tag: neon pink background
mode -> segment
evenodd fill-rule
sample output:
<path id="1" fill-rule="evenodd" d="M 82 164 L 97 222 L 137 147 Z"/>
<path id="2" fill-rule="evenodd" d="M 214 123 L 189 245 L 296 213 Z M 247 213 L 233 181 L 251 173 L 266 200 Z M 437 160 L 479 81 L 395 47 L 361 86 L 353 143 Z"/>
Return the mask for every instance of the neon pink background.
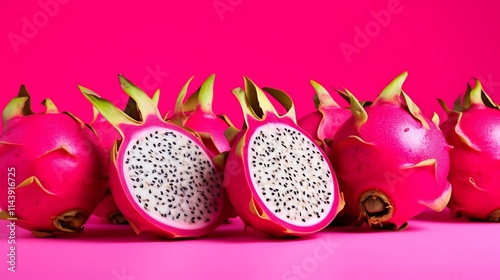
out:
<path id="1" fill-rule="evenodd" d="M 242 84 L 242 75 L 247 75 L 259 85 L 281 88 L 294 97 L 299 117 L 313 110 L 311 78 L 328 87 L 346 87 L 361 99 L 373 99 L 388 82 L 406 69 L 410 73 L 404 89 L 430 118 L 433 110 L 444 116 L 435 99 L 441 96 L 449 105 L 474 77 L 482 79 L 485 89 L 495 100 L 500 101 L 499 34 L 498 1 L 433 1 L 425 0 L 341 1 L 281 1 L 218 0 L 194 1 L 140 1 L 129 4 L 93 0 L 81 1 L 8 1 L 0 2 L 0 108 L 4 107 L 17 92 L 21 83 L 26 84 L 37 110 L 43 110 L 39 103 L 47 96 L 61 109 L 73 112 L 87 122 L 91 120 L 91 107 L 75 86 L 81 84 L 116 102 L 122 102 L 126 99 L 118 84 L 117 74 L 122 73 L 151 94 L 157 86 L 162 90 L 160 108 L 164 113 L 173 107 L 175 97 L 186 80 L 195 74 L 192 91 L 211 73 L 216 73 L 215 112 L 226 112 L 236 123 L 241 123 L 240 108 L 230 90 Z M 310 237 L 298 240 L 274 240 L 252 230 L 245 233 L 240 221 L 224 226 L 208 237 L 192 241 L 167 242 L 146 236 L 135 237 L 129 228 L 105 226 L 93 218 L 82 235 L 63 239 L 36 239 L 22 229 L 17 230 L 17 274 L 7 273 L 7 230 L 2 221 L 0 229 L 0 279 L 56 278 L 62 274 L 77 279 L 199 279 L 203 278 L 234 279 L 455 279 L 499 279 L 495 267 L 500 256 L 499 225 L 450 219 L 445 213 L 425 213 L 412 221 L 405 232 L 373 232 L 366 229 L 330 229 Z M 346 55 L 340 46 L 348 46 L 356 52 Z M 299 266 L 304 274 L 293 273 L 293 266 Z"/>

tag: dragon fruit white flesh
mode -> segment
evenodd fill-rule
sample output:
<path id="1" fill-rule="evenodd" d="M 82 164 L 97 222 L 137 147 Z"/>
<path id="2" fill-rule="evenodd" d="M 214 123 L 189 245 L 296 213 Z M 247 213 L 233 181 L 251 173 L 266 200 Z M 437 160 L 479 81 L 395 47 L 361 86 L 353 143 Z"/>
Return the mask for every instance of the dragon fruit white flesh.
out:
<path id="1" fill-rule="evenodd" d="M 225 221 L 227 215 L 228 201 L 225 191 L 221 186 L 218 171 L 212 159 L 214 155 L 206 147 L 196 133 L 186 128 L 162 119 L 157 107 L 145 93 L 120 75 L 119 78 L 123 89 L 136 102 L 141 121 L 135 121 L 108 101 L 98 96 L 90 90 L 79 86 L 84 95 L 120 133 L 122 140 L 114 145 L 109 159 L 114 166 L 110 171 L 111 190 L 117 205 L 136 233 L 147 232 L 166 238 L 185 238 L 202 236 L 212 231 Z"/>
<path id="2" fill-rule="evenodd" d="M 453 217 L 466 217 L 472 219 L 495 221 L 500 221 L 500 175 L 498 171 L 500 167 L 500 106 L 494 102 L 490 98 L 484 91 L 478 79 L 473 89 L 469 86 L 463 100 L 459 97 L 455 103 L 454 109 L 450 110 L 442 100 L 438 100 L 448 115 L 448 119 L 443 122 L 441 127 L 449 144 L 454 147 L 450 152 L 450 170 L 448 179 L 452 185 L 453 189 L 451 199 L 448 205 Z"/>
<path id="3" fill-rule="evenodd" d="M 8 204 L 7 197 L 2 195 L 0 203 L 1 217 L 15 219 L 17 225 L 31 231 L 34 235 L 42 237 L 64 232 L 82 232 L 84 224 L 92 212 L 105 195 L 107 178 L 105 154 L 94 131 L 76 117 L 66 112 L 60 113 L 49 98 L 42 101 L 47 110 L 43 113 L 33 113 L 30 104 L 30 96 L 23 85 L 19 95 L 11 100 L 5 108 L 2 116 L 4 129 L 0 139 L 0 168 L 11 172 L 0 172 L 1 186 L 0 191 L 15 197 L 15 209 Z M 7 190 L 8 182 L 12 183 L 12 189 Z"/>
<path id="4" fill-rule="evenodd" d="M 260 231 L 276 237 L 306 235 L 320 230 L 328 225 L 343 206 L 343 201 L 338 190 L 338 185 L 333 171 L 326 155 L 315 141 L 311 138 L 296 124 L 294 106 L 290 97 L 281 91 L 270 88 L 266 90 L 287 109 L 287 113 L 279 115 L 263 91 L 256 86 L 251 80 L 245 77 L 245 91 L 238 89 L 233 90 L 243 109 L 245 124 L 240 132 L 234 128 L 227 133 L 233 145 L 230 151 L 220 156 L 224 157 L 226 166 L 224 185 L 227 189 L 230 199 L 236 211 L 245 224 Z"/>
<path id="5" fill-rule="evenodd" d="M 316 92 L 314 100 L 317 110 L 300 118 L 297 123 L 302 128 L 318 142 L 328 155 L 329 153 L 330 145 L 337 131 L 340 127 L 351 115 L 350 110 L 339 106 L 331 96 L 329 92 L 325 88 L 315 81 L 311 80 L 311 83 Z"/>
<path id="6" fill-rule="evenodd" d="M 428 208 L 438 211 L 444 209 L 451 195 L 451 187 L 447 180 L 449 168 L 449 146 L 437 125 L 439 121 L 435 118 L 431 121 L 424 117 L 420 110 L 402 90 L 402 85 L 408 75 L 406 71 L 388 85 L 371 105 L 363 107 L 349 91 L 352 115 L 341 127 L 335 136 L 330 157 L 340 185 L 340 190 L 344 193 L 346 205 L 342 217 L 350 220 L 355 226 L 365 222 L 372 226 L 394 229 L 405 229 L 408 220 Z"/>

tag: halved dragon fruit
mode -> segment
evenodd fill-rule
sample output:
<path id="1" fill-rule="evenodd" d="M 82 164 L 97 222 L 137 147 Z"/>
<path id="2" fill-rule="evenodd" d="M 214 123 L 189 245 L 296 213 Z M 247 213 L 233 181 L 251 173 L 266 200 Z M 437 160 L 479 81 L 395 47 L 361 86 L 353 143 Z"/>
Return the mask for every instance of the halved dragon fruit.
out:
<path id="1" fill-rule="evenodd" d="M 22 85 L 18 97 L 12 99 L 5 108 L 2 116 L 4 129 L 0 139 L 0 168 L 1 192 L 5 194 L 0 201 L 0 217 L 14 219 L 19 226 L 31 231 L 34 235 L 42 237 L 62 232 L 81 232 L 85 223 L 94 209 L 103 198 L 105 193 L 107 180 L 105 154 L 94 131 L 75 116 L 66 112 L 60 113 L 50 99 L 44 99 L 43 104 L 46 108 L 45 113 L 33 113 L 30 104 L 30 95 Z M 9 204 L 15 200 L 15 207 Z"/>
<path id="2" fill-rule="evenodd" d="M 98 96 L 90 90 L 79 86 L 84 95 L 121 134 L 122 140 L 114 143 L 110 159 L 114 167 L 110 172 L 111 188 L 116 203 L 137 234 L 141 232 L 149 232 L 162 237 L 171 238 L 184 238 L 201 236 L 212 231 L 225 221 L 228 208 L 228 200 L 225 191 L 221 186 L 217 168 L 212 159 L 214 155 L 203 143 L 199 136 L 191 130 L 168 121 L 164 121 L 152 100 L 142 91 L 120 75 L 119 78 L 123 89 L 136 102 L 141 121 L 135 121 L 108 101 Z"/>
<path id="3" fill-rule="evenodd" d="M 450 148 L 437 125 L 438 121 L 436 113 L 432 121 L 424 117 L 419 109 L 406 93 L 401 90 L 407 75 L 406 71 L 388 85 L 371 105 L 363 107 L 351 93 L 346 91 L 350 97 L 352 115 L 338 131 L 334 139 L 330 158 L 340 184 L 340 190 L 345 194 L 346 206 L 342 214 L 343 219 L 350 219 L 355 226 L 365 222 L 372 226 L 394 229 L 405 229 L 408 220 L 428 208 L 439 211 L 445 208 L 451 194 L 451 187 L 447 180 L 449 168 L 449 152 Z"/>
<path id="4" fill-rule="evenodd" d="M 494 102 L 490 98 L 484 91 L 478 79 L 473 89 L 469 86 L 463 100 L 459 97 L 455 103 L 454 109 L 450 110 L 442 100 L 438 100 L 448 115 L 448 119 L 442 123 L 441 127 L 449 144 L 454 147 L 450 152 L 451 165 L 448 179 L 454 188 L 448 206 L 453 217 L 463 217 L 500 222 L 500 189 L 498 185 L 500 178 L 499 170 L 500 166 L 500 106 Z"/>
<path id="5" fill-rule="evenodd" d="M 212 142 L 214 143 L 218 153 L 230 150 L 229 144 L 224 134 L 225 130 L 229 127 L 230 123 L 229 119 L 224 115 L 219 116 L 214 113 L 212 108 L 215 74 L 211 74 L 203 83 L 184 103 L 184 100 L 190 83 L 194 77 L 189 79 L 181 90 L 177 98 L 174 114 L 171 118 L 166 117 L 164 118 L 173 121 L 179 121 L 182 125 L 195 131 L 203 138 L 212 138 Z"/>
<path id="6" fill-rule="evenodd" d="M 234 208 L 246 225 L 273 236 L 300 236 L 319 231 L 328 225 L 343 206 L 343 201 L 338 190 L 337 180 L 325 153 L 313 139 L 296 124 L 294 104 L 286 93 L 275 89 L 267 89 L 267 92 L 280 102 L 288 111 L 280 116 L 263 91 L 256 86 L 251 80 L 245 77 L 245 91 L 238 89 L 233 90 L 242 107 L 245 121 L 242 130 L 238 131 L 234 128 L 228 130 L 228 135 L 234 145 L 229 152 L 225 154 L 225 176 L 224 183 Z"/>
<path id="7" fill-rule="evenodd" d="M 343 123 L 351 116 L 350 110 L 339 106 L 331 96 L 329 92 L 325 88 L 315 81 L 311 80 L 311 83 L 316 92 L 314 99 L 317 111 L 308 114 L 298 120 L 298 125 L 302 128 L 318 142 L 328 155 L 329 154 L 330 146 L 335 134 Z"/>

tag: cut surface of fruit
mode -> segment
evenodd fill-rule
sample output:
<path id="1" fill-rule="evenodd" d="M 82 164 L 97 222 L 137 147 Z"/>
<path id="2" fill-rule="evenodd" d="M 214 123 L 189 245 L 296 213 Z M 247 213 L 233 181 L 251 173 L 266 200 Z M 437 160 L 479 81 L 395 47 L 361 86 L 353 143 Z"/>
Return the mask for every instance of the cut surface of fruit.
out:
<path id="1" fill-rule="evenodd" d="M 221 211 L 222 199 L 217 172 L 208 154 L 190 139 L 174 130 L 158 127 L 153 127 L 140 133 L 129 143 L 125 149 L 126 156 L 123 160 L 124 168 L 129 175 L 126 179 L 127 185 L 131 194 L 144 211 L 156 220 L 177 227 L 194 229 L 210 221 L 212 214 Z"/>
<path id="2" fill-rule="evenodd" d="M 252 182 L 258 196 L 264 205 L 279 218 L 291 224 L 298 226 L 309 226 L 314 225 L 327 214 L 332 206 L 334 184 L 329 166 L 315 144 L 301 132 L 288 125 L 276 123 L 268 123 L 256 129 L 250 140 L 250 144 L 248 152 L 248 161 L 249 171 L 252 175 Z"/>
<path id="3" fill-rule="evenodd" d="M 234 208 L 246 225 L 275 237 L 294 236 L 302 236 L 316 232 L 326 227 L 344 206 L 343 198 L 338 189 L 338 184 L 334 173 L 325 153 L 308 133 L 297 125 L 293 101 L 286 93 L 278 89 L 266 88 L 266 92 L 277 100 L 287 111 L 282 114 L 278 113 L 264 92 L 245 76 L 245 90 L 238 88 L 233 91 L 243 110 L 244 122 L 241 131 L 233 127 L 226 132 L 231 148 L 228 153 L 223 153 L 225 166 L 224 185 Z"/>

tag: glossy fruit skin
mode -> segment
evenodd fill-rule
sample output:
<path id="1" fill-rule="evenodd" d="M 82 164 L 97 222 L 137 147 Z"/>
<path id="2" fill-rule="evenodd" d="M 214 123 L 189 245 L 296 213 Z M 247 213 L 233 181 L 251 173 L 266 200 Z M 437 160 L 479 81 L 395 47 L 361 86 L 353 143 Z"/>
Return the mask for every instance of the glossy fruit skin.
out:
<path id="1" fill-rule="evenodd" d="M 297 121 L 298 125 L 314 138 L 317 142 L 322 144 L 322 149 L 329 153 L 329 147 L 327 143 L 323 144 L 326 141 L 330 140 L 330 142 L 334 138 L 336 133 L 341 126 L 351 115 L 350 110 L 343 108 L 337 108 L 337 109 L 329 111 L 329 115 L 325 116 L 322 112 L 316 111 L 306 115 Z M 320 130 L 325 131 L 320 134 Z"/>
<path id="2" fill-rule="evenodd" d="M 206 133 L 211 136 L 215 145 L 216 150 L 214 150 L 217 154 L 223 152 L 228 151 L 230 148 L 229 144 L 224 134 L 225 130 L 229 127 L 228 123 L 222 118 L 216 115 L 212 112 L 204 112 L 200 110 L 196 110 L 189 112 L 185 113 L 186 117 L 184 124 L 187 127 L 197 132 Z"/>
<path id="3" fill-rule="evenodd" d="M 333 166 L 339 180 L 340 186 L 346 200 L 346 212 L 350 211 L 351 219 L 358 220 L 360 215 L 359 200 L 363 194 L 371 190 L 378 190 L 384 193 L 391 202 L 394 208 L 394 215 L 386 223 L 394 224 L 396 228 L 400 228 L 410 219 L 426 209 L 426 202 L 430 202 L 440 196 L 449 185 L 446 179 L 449 167 L 449 148 L 441 132 L 431 121 L 427 120 L 431 128 L 427 130 L 398 104 L 387 103 L 365 109 L 368 115 L 368 121 L 358 129 L 355 124 L 355 119 L 351 118 L 340 128 L 333 142 L 331 158 Z M 428 159 L 435 159 L 438 164 L 417 168 L 406 168 Z M 351 136 L 357 136 L 365 142 L 360 141 Z"/>
<path id="4" fill-rule="evenodd" d="M 15 200 L 15 210 L 9 213 L 9 204 L 6 198 L 1 200 L 0 208 L 8 214 L 13 214 L 17 219 L 16 224 L 35 233 L 45 236 L 58 232 L 78 232 L 82 230 L 82 226 L 105 195 L 107 175 L 105 171 L 106 157 L 97 137 L 93 131 L 76 117 L 68 113 L 59 113 L 50 101 L 48 107 L 48 111 L 44 113 L 36 113 L 20 114 L 11 118 L 5 123 L 4 130 L 0 138 L 0 154 L 2 159 L 0 166 L 3 170 L 12 170 L 12 172 L 2 172 L 0 176 L 2 181 L 6 182 L 10 179 L 15 187 L 10 189 Z M 58 218 L 64 217 L 70 222 L 75 224 L 67 226 L 54 224 Z M 20 102 L 21 106 L 29 107 L 28 99 Z M 6 193 L 9 191 L 2 186 L 2 192 Z"/>
<path id="5" fill-rule="evenodd" d="M 98 136 L 102 146 L 106 153 L 106 161 L 108 166 L 110 166 L 109 159 L 109 154 L 112 147 L 115 141 L 121 139 L 119 132 L 104 118 L 99 114 L 90 125 L 92 126 Z M 119 222 L 113 218 L 115 215 L 119 215 L 120 211 L 113 198 L 110 191 L 96 208 L 92 214 L 95 216 L 106 219 L 113 223 L 125 223 L 125 221 Z"/>
<path id="6" fill-rule="evenodd" d="M 231 123 L 227 117 L 223 115 L 218 115 L 213 112 L 212 104 L 214 97 L 214 86 L 215 74 L 211 74 L 195 92 L 191 94 L 187 100 L 184 100 L 187 93 L 188 87 L 194 76 L 189 79 L 181 90 L 178 96 L 173 116 L 171 117 L 166 116 L 165 119 L 178 123 L 199 133 L 202 139 L 211 138 L 209 147 L 214 153 L 218 154 L 229 150 L 230 146 L 228 141 L 223 132 L 230 127 Z"/>
<path id="7" fill-rule="evenodd" d="M 331 143 L 336 133 L 341 126 L 351 115 L 350 109 L 340 107 L 327 90 L 315 81 L 311 80 L 311 84 L 315 88 L 316 92 L 314 100 L 316 104 L 316 111 L 310 113 L 297 120 L 297 124 L 309 134 L 316 142 L 320 144 L 322 149 L 328 154 L 330 153 L 330 149 Z M 345 95 L 345 93 L 339 91 L 340 95 Z"/>
<path id="8" fill-rule="evenodd" d="M 438 126 L 435 117 L 432 121 L 422 115 L 420 110 L 406 93 L 401 90 L 407 75 L 406 71 L 392 81 L 380 94 L 374 102 L 364 106 L 349 92 L 352 115 L 338 130 L 333 141 L 330 158 L 346 201 L 346 206 L 340 217 L 349 224 L 360 225 L 365 222 L 372 226 L 393 229 L 404 229 L 407 225 L 407 221 L 428 208 L 438 211 L 443 210 L 448 202 L 451 194 L 451 186 L 447 180 L 450 165 L 449 152 L 451 148 L 447 143 Z"/>
<path id="9" fill-rule="evenodd" d="M 498 221 L 500 213 L 493 213 L 500 208 L 500 175 L 498 171 L 500 167 L 500 109 L 486 107 L 482 104 L 473 104 L 458 114 L 452 114 L 441 126 L 451 128 L 446 130 L 446 140 L 454 147 L 450 152 L 451 166 L 449 176 L 449 180 L 453 187 L 453 192 L 448 206 L 453 217 L 467 217 L 473 219 Z"/>

